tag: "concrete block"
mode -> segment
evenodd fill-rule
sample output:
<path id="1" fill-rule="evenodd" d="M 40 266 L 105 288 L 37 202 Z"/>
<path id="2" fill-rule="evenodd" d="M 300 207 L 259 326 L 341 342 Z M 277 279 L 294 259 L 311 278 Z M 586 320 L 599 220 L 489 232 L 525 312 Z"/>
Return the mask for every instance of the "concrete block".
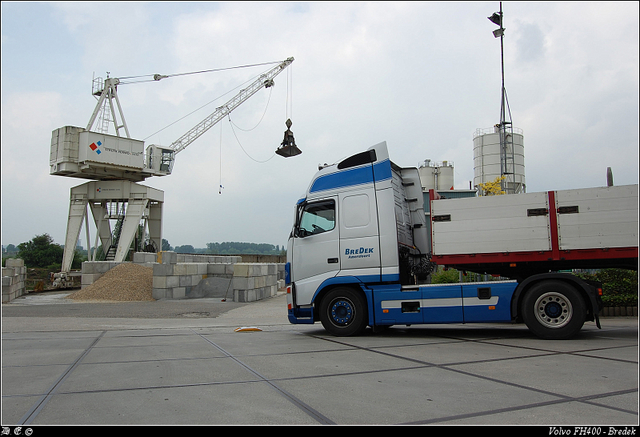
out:
<path id="1" fill-rule="evenodd" d="M 97 281 L 104 274 L 100 273 L 96 273 L 90 274 L 83 273 L 81 276 L 81 288 L 85 288 L 85 287 L 90 285 Z"/>
<path id="2" fill-rule="evenodd" d="M 250 276 L 254 276 L 253 277 L 262 275 L 262 271 L 261 270 L 262 266 L 258 264 L 254 264 L 250 265 Z"/>
<path id="3" fill-rule="evenodd" d="M 81 269 L 81 273 L 84 274 L 86 273 L 89 274 L 95 273 L 93 262 L 88 262 L 86 261 L 82 263 Z"/>
<path id="4" fill-rule="evenodd" d="M 188 264 L 184 263 L 178 263 L 174 265 L 173 272 L 174 275 L 187 275 L 188 273 Z"/>
<path id="5" fill-rule="evenodd" d="M 255 290 L 234 290 L 234 302 L 252 302 L 256 300 Z"/>
<path id="6" fill-rule="evenodd" d="M 174 266 L 169 264 L 157 264 L 157 263 L 153 265 L 153 276 L 168 276 L 173 275 L 173 272 Z"/>
<path id="7" fill-rule="evenodd" d="M 253 289 L 254 287 L 254 278 L 252 277 L 238 277 L 234 276 L 232 285 L 235 291 L 236 290 L 246 290 Z"/>
<path id="8" fill-rule="evenodd" d="M 225 264 L 214 263 L 216 264 L 207 264 L 207 270 L 205 274 L 218 276 L 227 274 L 226 268 Z"/>
<path id="9" fill-rule="evenodd" d="M 153 289 L 157 288 L 161 288 L 163 289 L 167 288 L 167 276 L 158 276 L 154 275 L 152 281 L 152 287 Z"/>
<path id="10" fill-rule="evenodd" d="M 269 286 L 275 285 L 277 282 L 277 276 L 275 275 L 269 275 L 265 277 L 266 279 L 266 285 Z"/>
<path id="11" fill-rule="evenodd" d="M 5 266 L 8 267 L 24 267 L 24 260 L 23 260 L 19 258 L 7 258 L 5 262 Z"/>
<path id="12" fill-rule="evenodd" d="M 168 290 L 165 288 L 152 288 L 152 297 L 157 300 L 163 299 L 167 299 Z"/>
<path id="13" fill-rule="evenodd" d="M 105 273 L 111 269 L 112 268 L 111 263 L 112 262 L 106 261 L 95 261 L 97 262 L 92 262 L 94 270 L 94 273 Z"/>
<path id="14" fill-rule="evenodd" d="M 140 252 L 136 252 L 133 256 L 133 263 L 139 264 L 156 262 L 157 257 L 157 253 Z"/>
<path id="15" fill-rule="evenodd" d="M 172 291 L 172 298 L 175 299 L 184 299 L 186 296 L 186 291 L 185 287 L 174 287 Z"/>
<path id="16" fill-rule="evenodd" d="M 180 276 L 166 276 L 166 288 L 180 287 L 179 286 L 179 280 Z"/>
<path id="17" fill-rule="evenodd" d="M 240 263 L 236 263 L 234 266 L 234 277 L 246 277 L 250 276 L 250 265 L 248 264 Z"/>
<path id="18" fill-rule="evenodd" d="M 157 253 L 157 262 L 163 264 L 176 264 L 178 255 L 174 252 L 170 251 L 162 251 Z"/>
<path id="19" fill-rule="evenodd" d="M 179 280 L 179 284 L 177 284 L 181 287 L 191 286 L 192 284 L 192 276 L 186 275 L 182 275 L 184 276 L 178 276 Z"/>
<path id="20" fill-rule="evenodd" d="M 253 278 L 254 280 L 254 287 L 252 288 L 261 288 L 266 286 L 266 276 L 257 276 Z"/>

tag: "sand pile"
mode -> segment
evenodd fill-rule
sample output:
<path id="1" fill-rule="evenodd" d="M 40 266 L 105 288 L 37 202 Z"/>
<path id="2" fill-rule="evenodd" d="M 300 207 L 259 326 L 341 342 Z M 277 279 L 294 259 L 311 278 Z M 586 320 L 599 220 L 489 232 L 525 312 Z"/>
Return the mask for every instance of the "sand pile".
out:
<path id="1" fill-rule="evenodd" d="M 152 268 L 130 263 L 124 263 L 118 265 L 107 272 L 92 284 L 74 293 L 70 294 L 67 298 L 80 301 L 153 301 L 152 294 L 153 270 Z"/>

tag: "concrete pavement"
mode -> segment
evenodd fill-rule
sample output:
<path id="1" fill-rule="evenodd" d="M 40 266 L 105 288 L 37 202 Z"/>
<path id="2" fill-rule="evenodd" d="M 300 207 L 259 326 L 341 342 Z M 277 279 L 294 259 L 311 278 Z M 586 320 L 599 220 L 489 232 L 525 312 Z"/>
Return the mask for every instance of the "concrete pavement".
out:
<path id="1" fill-rule="evenodd" d="M 638 424 L 638 319 L 629 317 L 604 318 L 601 330 L 589 322 L 574 340 L 548 341 L 537 339 L 522 325 L 477 324 L 394 327 L 381 333 L 339 339 L 326 334 L 321 325 L 289 325 L 284 294 L 262 301 L 244 304 L 205 299 L 149 302 L 149 307 L 103 303 L 71 304 L 51 295 L 29 302 L 20 299 L 2 306 L 2 424 L 27 426 L 95 424 L 118 425 L 202 424 L 290 425 L 303 424 L 545 425 L 566 426 L 580 425 L 619 426 Z M 235 332 L 241 326 L 257 327 L 261 331 Z"/>

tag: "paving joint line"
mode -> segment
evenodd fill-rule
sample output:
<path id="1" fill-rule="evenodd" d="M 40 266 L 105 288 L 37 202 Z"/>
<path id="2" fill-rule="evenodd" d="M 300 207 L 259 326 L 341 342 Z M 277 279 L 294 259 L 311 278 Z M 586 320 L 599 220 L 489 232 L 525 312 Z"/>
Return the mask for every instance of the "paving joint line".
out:
<path id="1" fill-rule="evenodd" d="M 53 384 L 49 389 L 46 394 L 42 395 L 38 401 L 32 406 L 18 422 L 21 425 L 26 425 L 30 424 L 49 401 L 55 393 L 57 389 L 67 378 L 104 335 L 107 331 L 102 331 L 74 362 L 71 366 L 70 365 L 57 380 Z"/>
<path id="2" fill-rule="evenodd" d="M 474 362 L 438 364 L 412 358 L 404 357 L 394 354 L 373 349 L 368 347 L 353 345 L 334 339 L 315 336 L 313 337 L 371 352 L 417 363 L 421 363 L 428 366 L 450 371 L 468 376 L 486 380 L 492 382 L 535 392 L 559 398 L 559 399 L 536 404 L 532 404 L 534 408 L 542 404 L 553 404 L 571 402 L 579 402 L 593 405 L 592 400 L 615 395 L 638 392 L 638 387 L 619 391 L 612 394 L 608 393 L 598 394 L 576 397 L 551 392 L 533 387 L 528 386 L 481 375 L 466 371 L 448 367 L 461 364 L 470 364 Z M 526 406 L 516 406 L 503 409 L 494 410 L 451 417 L 458 418 L 473 417 L 491 414 L 495 412 L 508 411 L 531 408 Z M 597 404 L 600 407 L 618 411 L 622 411 L 618 408 L 613 406 Z M 416 424 L 436 423 L 432 420 L 412 422 L 411 423 Z M 520 358 L 533 358 L 539 355 L 524 357 L 513 357 L 513 359 Z M 566 354 L 563 352 L 552 351 L 551 355 L 558 354 Z M 632 414 L 637 414 L 637 412 L 629 412 Z M 637 364 L 634 361 L 629 364 Z M 630 411 L 623 410 L 625 413 Z"/>
<path id="3" fill-rule="evenodd" d="M 272 381 L 265 377 L 255 370 L 246 364 L 200 333 L 192 331 L 197 335 L 216 348 L 228 357 L 230 358 L 266 383 L 280 393 L 287 399 L 319 423 L 324 424 L 335 425 L 335 423 L 296 397 L 280 387 Z"/>

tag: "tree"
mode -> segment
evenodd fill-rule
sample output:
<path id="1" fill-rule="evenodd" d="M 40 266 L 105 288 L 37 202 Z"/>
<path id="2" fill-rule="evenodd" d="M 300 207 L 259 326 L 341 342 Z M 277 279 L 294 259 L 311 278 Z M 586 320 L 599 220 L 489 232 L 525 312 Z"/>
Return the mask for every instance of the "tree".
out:
<path id="1" fill-rule="evenodd" d="M 31 241 L 24 243 L 18 244 L 18 257 L 24 260 L 25 265 L 32 267 L 48 267 L 57 264 L 61 264 L 64 251 L 63 247 L 53 242 L 53 240 L 47 233 L 33 237 Z"/>
<path id="2" fill-rule="evenodd" d="M 162 251 L 172 251 L 173 249 L 173 247 L 169 244 L 168 240 L 167 240 L 163 238 L 162 241 Z"/>
<path id="3" fill-rule="evenodd" d="M 181 246 L 176 246 L 174 250 L 178 253 L 194 253 L 196 252 L 194 247 L 191 245 L 185 245 Z"/>
<path id="4" fill-rule="evenodd" d="M 207 243 L 207 252 L 215 254 L 226 255 L 241 254 L 248 255 L 252 254 L 265 255 L 279 255 L 282 253 L 276 248 L 278 247 L 268 243 L 257 243 L 235 242 L 227 242 L 219 243 Z"/>
<path id="5" fill-rule="evenodd" d="M 482 191 L 481 195 L 486 196 L 496 195 L 500 195 L 505 194 L 501 187 L 501 183 L 505 178 L 505 176 L 501 176 L 490 182 L 482 183 L 478 183 L 478 188 Z"/>

